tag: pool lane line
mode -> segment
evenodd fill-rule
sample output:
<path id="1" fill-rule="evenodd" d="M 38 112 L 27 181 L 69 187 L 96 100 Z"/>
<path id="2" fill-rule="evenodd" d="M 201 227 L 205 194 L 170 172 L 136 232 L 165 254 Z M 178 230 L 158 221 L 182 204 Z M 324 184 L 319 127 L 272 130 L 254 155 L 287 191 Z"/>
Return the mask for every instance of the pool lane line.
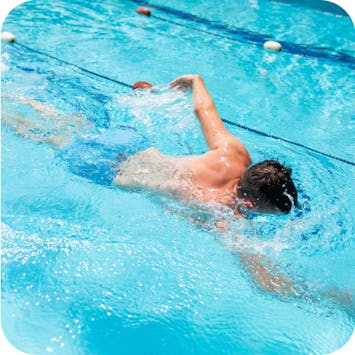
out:
<path id="1" fill-rule="evenodd" d="M 222 121 L 231 125 L 233 125 L 243 129 L 257 134 L 263 136 L 270 138 L 288 143 L 308 150 L 313 152 L 327 157 L 347 164 L 355 167 L 355 163 L 351 161 L 341 158 L 338 157 L 331 154 L 320 151 L 300 143 L 284 138 L 280 137 L 260 131 L 256 129 L 248 127 L 226 119 L 222 118 Z"/>
<path id="2" fill-rule="evenodd" d="M 141 0 L 126 0 L 137 4 L 150 7 L 170 15 L 186 20 L 205 25 L 207 26 L 208 30 L 198 28 L 153 14 L 148 17 L 151 17 L 172 24 L 224 39 L 240 42 L 256 46 L 262 48 L 264 43 L 269 40 L 275 40 L 273 36 L 250 31 L 243 28 L 234 27 L 224 24 L 220 24 L 205 18 L 168 7 L 167 6 L 157 5 Z M 315 47 L 278 40 L 278 41 L 282 46 L 282 51 L 288 53 L 304 57 L 315 58 L 331 61 L 336 64 L 345 64 L 353 68 L 355 67 L 355 57 L 345 53 L 329 48 Z M 216 33 L 209 30 L 212 30 L 222 31 L 234 37 Z"/>
<path id="3" fill-rule="evenodd" d="M 16 45 L 24 48 L 35 53 L 48 57 L 57 61 L 62 64 L 63 64 L 74 67 L 77 69 L 81 70 L 83 72 L 108 80 L 129 88 L 133 88 L 133 86 L 124 82 L 121 81 L 93 71 L 87 69 L 70 62 L 64 60 L 36 49 L 34 49 L 16 41 L 11 45 Z"/>
<path id="4" fill-rule="evenodd" d="M 328 153 L 323 152 L 294 141 L 263 132 L 253 128 L 243 125 L 237 123 L 223 118 L 221 118 L 223 122 L 240 128 L 259 135 L 281 141 L 285 142 L 289 144 L 294 145 L 324 156 L 347 164 L 353 166 L 355 166 L 354 162 L 341 158 Z M 133 85 L 125 83 L 125 82 L 111 78 L 105 75 L 100 74 L 95 72 L 79 66 L 75 64 L 38 50 L 34 49 L 16 41 L 10 45 L 15 45 L 23 48 L 29 51 L 48 57 L 57 61 L 62 64 L 64 64 L 78 69 L 85 73 L 105 79 L 129 88 L 133 88 Z"/>

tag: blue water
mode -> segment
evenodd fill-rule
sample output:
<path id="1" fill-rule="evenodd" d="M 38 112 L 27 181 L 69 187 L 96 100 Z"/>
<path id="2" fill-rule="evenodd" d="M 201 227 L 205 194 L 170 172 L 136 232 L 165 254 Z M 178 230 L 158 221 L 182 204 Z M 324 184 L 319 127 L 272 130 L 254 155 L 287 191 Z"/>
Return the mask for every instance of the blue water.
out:
<path id="1" fill-rule="evenodd" d="M 215 221 L 208 212 L 197 212 L 182 204 L 147 192 L 107 188 L 72 173 L 53 148 L 18 136 L 2 125 L 2 328 L 13 346 L 32 354 L 54 353 L 63 354 L 207 354 L 211 353 L 324 354 L 336 350 L 348 340 L 354 329 L 354 206 L 353 187 L 354 167 L 314 152 L 228 125 L 228 129 L 243 141 L 255 161 L 276 158 L 290 166 L 300 195 L 301 211 L 293 211 L 290 216 L 260 216 L 252 220 L 230 220 L 228 232 L 222 233 L 215 226 Z M 114 130 L 122 125 L 133 127 L 158 149 L 170 155 L 200 154 L 207 148 L 191 106 L 191 96 L 166 90 L 166 84 L 180 74 L 196 72 L 203 76 L 223 118 L 352 161 L 354 148 L 354 66 L 355 46 L 352 23 L 348 17 L 329 11 L 277 1 L 186 1 L 151 1 L 153 14 L 150 18 L 136 14 L 137 1 L 93 1 L 75 0 L 71 1 L 30 1 L 19 6 L 8 17 L 2 30 L 15 33 L 19 43 L 89 70 L 129 84 L 142 79 L 158 86 L 158 91 L 135 93 L 126 87 L 16 45 L 2 44 L 2 77 L 3 111 L 19 112 L 37 121 L 39 117 L 23 105 L 8 99 L 8 95 L 32 97 L 49 104 L 68 115 L 81 114 L 86 122 L 100 129 Z M 243 269 L 239 254 L 244 252 L 265 255 L 286 275 L 314 290 L 307 297 L 286 299 L 262 290 L 253 276 Z M 269 53 L 256 42 L 265 35 L 292 45 L 303 53 Z M 345 295 L 343 300 L 334 300 L 333 293 Z"/>

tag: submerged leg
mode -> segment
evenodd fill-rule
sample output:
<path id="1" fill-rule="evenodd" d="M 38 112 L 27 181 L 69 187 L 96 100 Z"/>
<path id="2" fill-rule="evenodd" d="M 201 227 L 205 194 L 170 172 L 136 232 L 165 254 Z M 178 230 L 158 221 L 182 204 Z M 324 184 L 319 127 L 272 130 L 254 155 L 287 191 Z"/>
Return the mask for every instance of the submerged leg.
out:
<path id="1" fill-rule="evenodd" d="M 57 148 L 61 148 L 68 144 L 71 140 L 71 136 L 60 135 L 56 134 L 52 134 L 46 130 L 40 125 L 35 123 L 33 120 L 29 119 L 21 114 L 17 113 L 11 114 L 9 112 L 5 112 L 2 116 L 2 121 L 6 126 L 10 128 L 17 134 L 26 138 L 29 138 L 39 143 L 46 143 L 51 145 Z"/>
<path id="2" fill-rule="evenodd" d="M 50 123 L 54 123 L 56 128 L 66 128 L 69 126 L 73 128 L 80 129 L 90 126 L 82 114 L 76 114 L 73 116 L 67 116 L 62 112 L 56 109 L 50 105 L 46 104 L 34 99 L 25 97 L 19 97 L 14 100 L 23 103 L 32 108 L 36 112 L 40 115 L 43 121 Z"/>
<path id="3" fill-rule="evenodd" d="M 75 115 L 72 117 L 66 116 L 61 112 L 55 109 L 51 106 L 30 98 L 7 96 L 6 98 L 23 103 L 39 114 L 40 120 L 35 120 L 31 119 L 19 113 L 10 112 L 8 109 L 2 109 L 2 120 L 6 125 L 12 129 L 18 134 L 25 137 L 30 138 L 39 143 L 47 143 L 59 149 L 69 144 L 76 134 L 83 130 L 88 128 L 92 125 L 84 119 L 83 115 Z"/>

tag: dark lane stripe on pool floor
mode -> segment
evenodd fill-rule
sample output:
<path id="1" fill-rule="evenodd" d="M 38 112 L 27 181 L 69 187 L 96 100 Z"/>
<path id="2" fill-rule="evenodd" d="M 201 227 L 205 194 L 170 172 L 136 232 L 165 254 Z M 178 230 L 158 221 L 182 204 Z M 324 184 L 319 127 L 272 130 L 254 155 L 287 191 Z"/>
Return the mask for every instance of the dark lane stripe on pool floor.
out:
<path id="1" fill-rule="evenodd" d="M 208 19 L 204 18 L 165 6 L 157 5 L 141 0 L 126 0 L 138 4 L 139 5 L 146 6 L 177 17 L 186 20 L 205 25 L 210 30 L 216 30 L 225 34 L 223 34 L 212 32 L 194 27 L 183 23 L 179 23 L 153 14 L 149 16 L 154 18 L 173 24 L 217 37 L 249 44 L 263 48 L 264 41 L 275 40 L 272 36 L 255 32 L 249 31 L 243 28 L 233 27 L 225 24 L 217 23 Z M 329 48 L 319 47 L 315 47 L 284 41 L 278 41 L 282 46 L 282 51 L 304 57 L 310 57 L 330 61 L 337 64 L 345 64 L 349 66 L 353 69 L 355 68 L 355 57 L 340 51 Z"/>

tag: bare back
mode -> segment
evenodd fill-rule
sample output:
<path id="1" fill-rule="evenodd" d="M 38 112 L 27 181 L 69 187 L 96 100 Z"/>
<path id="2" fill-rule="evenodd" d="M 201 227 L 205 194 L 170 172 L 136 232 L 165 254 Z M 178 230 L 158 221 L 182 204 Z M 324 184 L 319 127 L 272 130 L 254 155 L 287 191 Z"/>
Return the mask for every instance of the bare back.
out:
<path id="1" fill-rule="evenodd" d="M 136 153 L 120 164 L 118 172 L 115 179 L 115 183 L 121 187 L 136 188 L 142 188 L 154 191 L 159 191 L 180 198 L 189 199 L 193 192 L 193 188 L 192 177 L 188 162 L 189 157 L 174 157 L 168 156 L 162 153 L 155 148 L 150 148 L 146 150 Z"/>
<path id="2" fill-rule="evenodd" d="M 137 153 L 129 158 L 121 164 L 114 182 L 122 187 L 137 188 L 143 188 L 162 192 L 187 201 L 196 200 L 206 203 L 215 203 L 227 206 L 232 206 L 235 200 L 235 194 L 236 186 L 247 165 L 248 160 L 242 155 L 235 151 L 235 147 L 231 143 L 230 147 L 226 147 L 208 152 L 200 156 L 173 157 L 163 154 L 154 148 L 150 148 L 144 151 Z"/>
<path id="3" fill-rule="evenodd" d="M 200 201 L 205 202 L 213 202 L 228 206 L 233 206 L 236 196 L 236 186 L 241 176 L 250 162 L 247 155 L 241 154 L 232 142 L 222 147 L 210 151 L 200 156 L 194 156 L 190 158 L 189 163 L 193 178 L 194 190 L 194 197 Z"/>

